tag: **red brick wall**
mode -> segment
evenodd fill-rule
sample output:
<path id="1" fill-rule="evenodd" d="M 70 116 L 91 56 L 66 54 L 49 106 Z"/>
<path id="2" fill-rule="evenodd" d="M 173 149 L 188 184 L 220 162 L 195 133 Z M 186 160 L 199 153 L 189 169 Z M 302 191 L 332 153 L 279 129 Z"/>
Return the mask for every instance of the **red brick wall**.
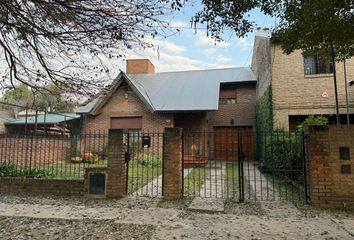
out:
<path id="1" fill-rule="evenodd" d="M 65 161 L 66 154 L 70 146 L 70 141 L 67 139 L 59 137 L 30 136 L 4 135 L 0 137 L 0 163 L 6 162 L 7 163 L 11 163 L 23 167 L 28 167 L 31 162 L 31 167 L 38 167 L 46 165 L 53 163 Z"/>
<path id="2" fill-rule="evenodd" d="M 245 85 L 243 86 L 236 86 L 236 96 L 237 94 L 236 104 L 220 104 L 218 111 L 211 112 L 207 114 L 208 124 L 211 131 L 213 126 L 231 126 L 231 119 L 234 119 L 234 126 L 254 126 L 255 122 L 255 116 L 256 94 L 256 85 Z"/>
<path id="3" fill-rule="evenodd" d="M 165 199 L 170 200 L 177 200 L 183 198 L 182 187 L 182 173 L 183 169 L 182 164 L 182 128 L 168 128 L 165 130 L 164 145 L 164 167 L 163 172 L 164 170 L 163 179 L 164 177 L 163 186 L 163 195 Z"/>
<path id="4" fill-rule="evenodd" d="M 43 194 L 63 196 L 63 195 L 78 196 L 84 196 L 84 180 L 73 180 L 51 179 L 42 179 L 10 178 L 0 177 L 0 194 L 22 194 L 26 193 L 33 194 Z"/>
<path id="5" fill-rule="evenodd" d="M 321 207 L 354 207 L 354 126 L 340 125 L 342 126 L 329 126 L 329 128 L 314 130 L 310 132 L 308 143 L 309 179 L 311 200 L 313 205 Z M 341 160 L 339 150 L 340 147 L 349 147 L 350 151 L 350 160 Z M 342 174 L 341 169 L 342 165 L 350 165 L 352 169 L 352 174 Z"/>
<path id="6" fill-rule="evenodd" d="M 127 60 L 126 67 L 126 73 L 129 74 L 134 74 L 149 73 L 153 73 L 155 72 L 155 68 L 153 64 L 147 59 L 130 59 L 132 60 Z"/>
<path id="7" fill-rule="evenodd" d="M 117 198 L 124 197 L 126 194 L 125 190 L 127 182 L 126 179 L 126 172 L 125 153 L 125 149 L 123 143 L 123 130 L 111 129 L 109 131 L 108 158 L 107 173 L 107 182 L 106 187 L 107 185 L 106 193 L 108 197 L 119 197 Z"/>
<path id="8" fill-rule="evenodd" d="M 152 113 L 148 108 L 136 95 L 128 85 L 124 84 L 125 85 L 120 86 L 117 90 L 107 102 L 102 109 L 100 114 L 96 116 L 87 116 L 86 120 L 84 120 L 83 132 L 98 131 L 104 132 L 103 131 L 107 132 L 110 127 L 110 117 L 124 117 L 141 116 L 143 120 L 143 130 L 147 130 L 151 129 L 158 130 L 162 132 L 165 127 L 172 127 L 174 118 L 172 114 L 160 114 Z M 126 93 L 128 95 L 128 99 L 125 98 Z"/>

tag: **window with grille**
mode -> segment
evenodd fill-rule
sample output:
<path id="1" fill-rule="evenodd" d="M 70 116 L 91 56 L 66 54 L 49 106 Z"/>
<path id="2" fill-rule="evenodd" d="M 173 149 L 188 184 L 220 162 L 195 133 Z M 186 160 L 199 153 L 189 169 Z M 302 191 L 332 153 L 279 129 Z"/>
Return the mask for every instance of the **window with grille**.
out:
<path id="1" fill-rule="evenodd" d="M 222 104 L 235 104 L 236 102 L 236 89 L 221 89 L 220 92 L 219 99 L 219 103 Z"/>
<path id="2" fill-rule="evenodd" d="M 304 69 L 305 75 L 324 74 L 328 74 L 333 73 L 333 66 L 332 62 L 328 59 L 323 58 L 318 55 L 314 55 L 316 56 L 308 56 L 304 58 Z"/>

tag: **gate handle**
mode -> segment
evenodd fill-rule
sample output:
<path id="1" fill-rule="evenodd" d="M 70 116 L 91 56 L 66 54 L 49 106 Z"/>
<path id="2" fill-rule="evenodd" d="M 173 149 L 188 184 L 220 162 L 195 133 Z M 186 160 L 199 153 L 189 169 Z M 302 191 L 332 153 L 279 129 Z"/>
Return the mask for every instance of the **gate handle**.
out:
<path id="1" fill-rule="evenodd" d="M 131 159 L 131 154 L 130 153 L 126 151 L 125 154 L 125 162 L 128 163 Z"/>

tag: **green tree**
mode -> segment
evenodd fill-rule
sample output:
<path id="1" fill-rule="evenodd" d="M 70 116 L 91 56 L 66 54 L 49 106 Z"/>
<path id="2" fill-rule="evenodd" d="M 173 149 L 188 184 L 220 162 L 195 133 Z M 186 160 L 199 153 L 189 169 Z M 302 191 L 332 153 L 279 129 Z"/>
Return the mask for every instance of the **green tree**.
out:
<path id="1" fill-rule="evenodd" d="M 25 109 L 25 106 L 32 106 L 34 102 L 33 94 L 30 90 L 28 86 L 24 84 L 19 85 L 16 89 L 10 89 L 6 91 L 3 95 L 0 100 L 6 103 L 13 104 L 15 105 L 11 105 L 1 104 L 1 108 L 4 109 L 11 111 L 14 116 L 17 117 L 18 112 L 19 112 Z M 22 107 L 19 106 L 24 106 Z"/>
<path id="2" fill-rule="evenodd" d="M 64 101 L 65 95 L 64 97 L 65 93 L 64 90 L 54 85 L 51 85 L 46 88 L 48 90 L 46 91 L 41 91 L 35 92 L 34 97 L 35 105 L 36 107 L 41 109 L 45 109 L 49 112 L 62 112 L 60 113 L 68 112 L 72 112 L 74 107 L 76 106 L 76 103 L 68 98 L 67 97 Z"/>
<path id="3" fill-rule="evenodd" d="M 249 19 L 249 12 L 254 9 L 258 9 L 265 14 L 273 17 L 279 19 L 279 24 L 275 30 L 276 36 L 282 43 L 283 48 L 286 53 L 290 53 L 297 49 L 301 49 L 305 52 L 310 53 L 315 51 L 330 52 L 332 45 L 336 52 L 336 57 L 340 58 L 353 56 L 354 52 L 354 33 L 353 29 L 354 23 L 354 0 L 275 0 L 271 1 L 265 0 L 203 0 L 204 8 L 196 14 L 193 19 L 194 23 L 203 23 L 207 25 L 207 30 L 210 35 L 216 38 L 220 38 L 221 34 L 226 27 L 233 29 L 240 38 L 252 31 L 257 27 L 256 23 Z"/>
<path id="4" fill-rule="evenodd" d="M 32 109 L 37 109 L 41 111 L 56 112 L 72 112 L 74 107 L 76 106 L 76 103 L 69 98 L 65 98 L 64 94 L 64 90 L 59 88 L 54 85 L 47 86 L 48 91 L 32 91 L 26 84 L 22 84 L 14 89 L 7 90 L 1 98 L 0 101 L 14 105 L 9 105 L 3 104 L 1 105 L 3 109 L 11 110 L 16 118 L 19 111 L 25 110 L 26 105 L 27 106 Z"/>

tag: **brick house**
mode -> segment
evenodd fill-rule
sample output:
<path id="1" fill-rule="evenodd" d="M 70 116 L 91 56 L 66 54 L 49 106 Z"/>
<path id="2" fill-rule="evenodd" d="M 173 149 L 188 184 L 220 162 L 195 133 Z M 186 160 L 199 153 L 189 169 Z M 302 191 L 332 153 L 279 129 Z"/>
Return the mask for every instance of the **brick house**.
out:
<path id="1" fill-rule="evenodd" d="M 330 123 L 334 123 L 336 114 L 335 99 L 333 76 L 333 67 L 330 61 L 322 59 L 318 56 L 303 57 L 301 50 L 298 50 L 289 55 L 283 53 L 280 43 L 271 38 L 268 33 L 262 32 L 258 32 L 255 38 L 252 65 L 252 69 L 257 77 L 257 99 L 259 100 L 266 94 L 270 92 L 272 109 L 273 125 L 274 128 L 283 128 L 286 130 L 292 130 L 309 115 L 323 115 L 329 118 Z M 339 107 L 341 123 L 346 123 L 346 105 L 345 90 L 344 69 L 343 62 L 337 62 L 336 67 Z M 349 110 L 351 122 L 354 123 L 354 87 L 350 87 L 347 83 L 348 88 L 349 102 Z M 354 60 L 353 58 L 346 61 L 347 73 L 347 82 L 354 80 Z"/>
<path id="2" fill-rule="evenodd" d="M 153 64 L 148 59 L 138 59 L 136 60 L 127 60 L 127 66 L 126 73 L 121 71 L 108 90 L 102 92 L 84 106 L 79 108 L 75 111 L 82 116 L 82 132 L 97 131 L 106 131 L 110 128 L 125 129 L 132 131 L 147 131 L 152 130 L 161 132 L 167 127 L 180 127 L 189 132 L 209 133 L 229 131 L 241 131 L 253 132 L 255 121 L 256 87 L 256 79 L 250 68 L 237 68 L 155 73 Z M 200 137 L 203 146 L 211 143 Z M 225 141 L 223 139 L 214 141 Z"/>

